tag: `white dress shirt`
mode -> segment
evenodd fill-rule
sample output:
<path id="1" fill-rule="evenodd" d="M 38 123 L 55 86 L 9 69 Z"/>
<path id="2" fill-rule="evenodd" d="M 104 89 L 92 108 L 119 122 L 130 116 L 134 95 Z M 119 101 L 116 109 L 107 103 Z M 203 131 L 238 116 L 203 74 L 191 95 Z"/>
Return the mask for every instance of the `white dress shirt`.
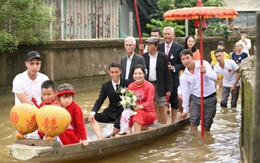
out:
<path id="1" fill-rule="evenodd" d="M 134 53 L 129 57 L 127 56 L 126 68 L 126 72 L 125 79 L 129 79 L 130 69 L 132 61 L 132 60 Z"/>
<path id="2" fill-rule="evenodd" d="M 180 78 L 180 87 L 182 95 L 183 103 L 183 112 L 186 113 L 188 112 L 189 106 L 190 95 L 192 94 L 198 97 L 201 97 L 200 93 L 201 93 L 200 71 L 200 62 L 199 60 L 195 60 L 195 67 L 193 75 L 186 67 L 183 74 Z M 204 60 L 203 63 L 206 69 L 206 73 L 204 73 L 204 82 L 203 87 L 204 85 L 204 90 L 203 97 L 206 97 L 210 95 L 215 92 L 216 92 L 215 85 L 214 81 L 217 80 L 217 75 L 212 69 L 210 65 L 207 61 Z"/>
<path id="3" fill-rule="evenodd" d="M 116 92 L 117 90 L 117 86 L 115 85 L 119 85 L 120 87 L 120 79 L 118 83 L 116 83 L 112 80 L 111 79 L 113 87 Z"/>
<path id="4" fill-rule="evenodd" d="M 150 59 L 149 68 L 149 73 L 148 80 L 151 81 L 155 81 L 157 80 L 156 75 L 156 67 L 157 63 L 158 51 L 154 56 L 149 53 L 149 61 Z"/>

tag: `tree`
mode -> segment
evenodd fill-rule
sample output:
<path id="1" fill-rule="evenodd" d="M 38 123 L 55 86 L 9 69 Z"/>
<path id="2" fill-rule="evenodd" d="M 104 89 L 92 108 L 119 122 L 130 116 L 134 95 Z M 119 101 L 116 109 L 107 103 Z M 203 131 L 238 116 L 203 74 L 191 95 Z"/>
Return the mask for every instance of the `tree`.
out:
<path id="1" fill-rule="evenodd" d="M 151 29 L 155 28 L 159 24 L 161 29 L 166 26 L 170 24 L 171 21 L 164 20 L 163 15 L 166 11 L 173 9 L 180 8 L 188 7 L 192 7 L 196 6 L 198 1 L 196 0 L 158 0 L 157 3 L 158 11 L 154 14 L 151 15 L 151 23 L 149 23 L 145 26 L 148 28 L 152 28 Z M 204 6 L 216 6 L 221 7 L 226 6 L 226 4 L 224 0 L 202 0 Z M 184 36 L 184 21 L 174 21 L 173 27 L 178 29 L 176 34 L 178 36 Z M 195 31 L 194 21 L 189 21 L 189 33 L 194 35 Z M 213 21 L 209 19 L 209 20 L 206 21 L 209 22 L 209 28 L 211 24 L 211 26 L 214 26 L 210 28 L 215 28 L 216 24 L 214 23 L 210 23 Z M 218 25 L 217 27 L 223 27 L 223 26 Z M 214 33 L 209 33 L 212 35 L 214 35 Z"/>
<path id="2" fill-rule="evenodd" d="M 0 52 L 7 51 L 11 51 L 16 49 L 19 44 L 33 45 L 41 43 L 46 43 L 50 41 L 49 24 L 54 21 L 55 21 L 55 17 L 53 11 L 54 11 L 51 7 L 46 5 L 44 0 L 1 0 L 0 7 Z"/>

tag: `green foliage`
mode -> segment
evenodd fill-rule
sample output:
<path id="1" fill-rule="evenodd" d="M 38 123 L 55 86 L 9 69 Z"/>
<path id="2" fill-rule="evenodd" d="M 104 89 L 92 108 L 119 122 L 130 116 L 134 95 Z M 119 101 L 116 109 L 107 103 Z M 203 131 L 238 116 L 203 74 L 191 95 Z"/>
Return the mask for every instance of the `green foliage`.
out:
<path id="1" fill-rule="evenodd" d="M 174 4 L 175 8 L 193 7 L 197 6 L 198 0 L 172 0 Z M 202 0 L 203 6 L 216 6 L 221 7 L 226 6 L 226 4 L 224 0 Z"/>
<path id="2" fill-rule="evenodd" d="M 55 20 L 54 13 L 52 8 L 46 5 L 44 0 L 1 0 L 0 7 L 0 37 L 1 41 L 0 46 L 0 52 L 13 50 L 19 45 L 17 44 L 22 44 L 33 45 L 41 43 L 46 43 L 50 41 L 49 24 Z"/>
<path id="3" fill-rule="evenodd" d="M 174 3 L 175 8 L 180 8 L 189 7 L 193 7 L 197 5 L 197 0 L 172 0 Z"/>
<path id="4" fill-rule="evenodd" d="M 161 21 L 159 20 L 151 19 L 151 23 L 153 24 L 146 24 L 146 27 L 151 29 L 152 31 L 155 28 L 159 28 L 162 32 L 163 30 L 163 28 L 167 26 L 169 26 L 174 27 L 174 31 L 177 36 L 179 35 L 183 35 L 185 34 L 183 30 L 184 30 L 185 26 L 181 25 L 179 25 L 175 22 L 165 20 Z M 149 35 L 148 36 L 149 38 Z"/>
<path id="5" fill-rule="evenodd" d="M 4 50 L 11 51 L 15 50 L 18 45 L 18 41 L 19 42 L 17 38 L 9 33 L 3 30 L 1 30 L 0 33 L 0 52 L 3 52 Z"/>
<path id="6" fill-rule="evenodd" d="M 219 7 L 223 7 L 227 6 L 224 0 L 204 0 L 203 3 L 204 6 L 212 6 Z"/>
<path id="7" fill-rule="evenodd" d="M 197 4 L 198 0 L 158 0 L 157 3 L 158 11 L 155 13 L 151 15 L 151 23 L 146 24 L 147 28 L 148 28 L 152 29 L 156 27 L 162 29 L 166 26 L 169 26 L 167 25 L 174 27 L 176 33 L 178 30 L 177 36 L 184 36 L 185 32 L 184 33 L 185 25 L 184 27 L 185 21 L 174 21 L 174 23 L 169 23 L 172 21 L 165 21 L 163 17 L 163 14 L 167 11 L 172 9 L 188 7 L 192 7 L 197 6 Z M 221 7 L 226 6 L 226 4 L 224 0 L 202 0 L 204 6 L 216 6 Z M 189 34 L 194 35 L 195 31 L 194 21 L 189 21 Z M 227 28 L 224 33 L 228 36 L 230 31 Z M 144 34 L 144 36 L 149 36 L 148 34 Z"/>
<path id="8" fill-rule="evenodd" d="M 208 28 L 204 30 L 203 35 L 208 36 L 225 36 L 223 37 L 228 38 L 232 33 L 232 31 L 228 29 L 226 25 L 221 22 L 212 22 L 208 24 Z"/>
<path id="9" fill-rule="evenodd" d="M 173 0 L 158 0 L 157 3 L 158 10 L 161 11 L 169 10 L 173 8 L 174 8 L 174 4 Z"/>

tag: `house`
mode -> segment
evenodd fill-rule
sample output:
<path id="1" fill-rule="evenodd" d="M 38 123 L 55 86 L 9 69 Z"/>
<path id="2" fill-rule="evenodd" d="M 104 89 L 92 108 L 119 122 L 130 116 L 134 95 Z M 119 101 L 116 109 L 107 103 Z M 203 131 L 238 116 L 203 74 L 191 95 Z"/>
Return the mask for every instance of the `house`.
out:
<path id="1" fill-rule="evenodd" d="M 256 28 L 256 13 L 259 12 L 260 12 L 260 1 L 256 0 L 225 0 L 227 7 L 233 8 L 237 11 L 239 15 L 235 18 L 233 23 L 234 28 L 238 28 L 238 32 L 239 30 L 240 29 L 248 29 L 248 34 L 251 35 L 256 35 L 255 26 Z"/>
<path id="2" fill-rule="evenodd" d="M 135 14 L 134 9 L 133 0 L 45 0 L 46 3 L 54 7 L 56 16 L 56 22 L 50 25 L 50 28 L 55 34 L 54 40 L 81 39 L 92 39 L 115 38 L 124 38 L 130 35 L 137 37 L 137 30 L 135 22 Z M 147 16 L 149 19 L 150 13 L 148 12 L 152 12 L 156 6 L 156 0 L 143 0 L 137 2 L 141 24 L 145 24 L 147 21 Z M 154 8 L 142 8 L 148 4 Z M 141 18 L 146 17 L 146 20 Z"/>

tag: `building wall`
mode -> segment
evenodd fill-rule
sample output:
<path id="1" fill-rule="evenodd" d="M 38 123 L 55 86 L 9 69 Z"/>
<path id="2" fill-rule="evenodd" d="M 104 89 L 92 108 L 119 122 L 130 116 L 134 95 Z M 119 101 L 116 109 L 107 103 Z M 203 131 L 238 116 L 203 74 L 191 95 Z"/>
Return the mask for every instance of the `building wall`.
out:
<path id="1" fill-rule="evenodd" d="M 61 0 L 63 1 L 57 0 L 45 0 L 46 3 L 54 7 L 56 16 L 56 23 L 51 24 L 50 27 L 53 31 L 53 34 L 56 34 L 56 37 L 54 37 L 56 40 L 73 39 L 103 38 L 119 38 L 119 12 L 121 5 L 120 0 Z"/>
<path id="2" fill-rule="evenodd" d="M 18 50 L 11 54 L 5 53 L 0 54 L 0 66 L 1 64 L 0 74 L 1 78 L 0 83 L 0 91 L 5 92 L 6 88 L 11 87 L 13 78 L 19 73 L 23 72 L 25 69 L 25 65 L 24 58 L 27 53 L 32 50 L 39 51 L 42 57 L 42 66 L 41 71 L 49 76 L 53 80 L 58 81 L 78 79 L 99 76 L 107 74 L 107 70 L 110 63 L 115 62 L 120 62 L 120 59 L 125 53 L 123 45 L 123 39 L 94 39 L 92 40 L 85 40 L 63 41 L 56 41 L 51 43 L 47 45 L 29 46 L 20 46 Z M 210 57 L 209 52 L 216 49 L 218 41 L 223 40 L 223 38 L 204 38 L 204 60 L 212 61 Z M 228 52 L 232 51 L 234 43 L 240 38 L 231 38 L 225 41 L 226 43 L 226 51 Z M 182 44 L 184 39 L 185 38 L 176 38 L 177 42 Z M 199 41 L 197 39 L 197 47 L 199 47 L 198 43 Z"/>

